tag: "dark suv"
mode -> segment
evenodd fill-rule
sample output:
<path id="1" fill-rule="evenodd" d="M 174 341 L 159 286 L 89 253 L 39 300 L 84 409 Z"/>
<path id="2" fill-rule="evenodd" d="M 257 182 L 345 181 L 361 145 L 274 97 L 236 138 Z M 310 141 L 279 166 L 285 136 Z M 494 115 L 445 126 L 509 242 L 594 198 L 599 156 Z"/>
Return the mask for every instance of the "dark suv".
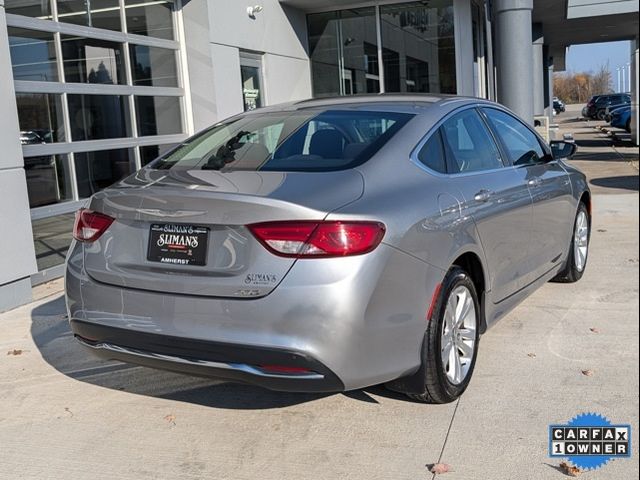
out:
<path id="1" fill-rule="evenodd" d="M 586 116 L 593 119 L 605 120 L 606 108 L 611 105 L 628 104 L 631 102 L 630 94 L 618 93 L 616 94 L 612 94 L 593 96 L 589 101 L 586 108 Z"/>

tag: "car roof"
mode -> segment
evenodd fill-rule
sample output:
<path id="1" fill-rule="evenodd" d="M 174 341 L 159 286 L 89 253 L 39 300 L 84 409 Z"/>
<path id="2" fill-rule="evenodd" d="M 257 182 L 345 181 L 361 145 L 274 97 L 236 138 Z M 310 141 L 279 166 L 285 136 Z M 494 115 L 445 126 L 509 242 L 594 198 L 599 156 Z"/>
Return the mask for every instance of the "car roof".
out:
<path id="1" fill-rule="evenodd" d="M 364 94 L 345 96 L 318 98 L 314 98 L 265 107 L 254 112 L 269 112 L 314 109 L 323 110 L 334 108 L 339 109 L 381 109 L 393 111 L 416 113 L 416 108 L 426 108 L 453 104 L 476 103 L 494 103 L 474 97 L 466 97 L 454 95 L 438 94 L 392 93 L 394 94 Z"/>

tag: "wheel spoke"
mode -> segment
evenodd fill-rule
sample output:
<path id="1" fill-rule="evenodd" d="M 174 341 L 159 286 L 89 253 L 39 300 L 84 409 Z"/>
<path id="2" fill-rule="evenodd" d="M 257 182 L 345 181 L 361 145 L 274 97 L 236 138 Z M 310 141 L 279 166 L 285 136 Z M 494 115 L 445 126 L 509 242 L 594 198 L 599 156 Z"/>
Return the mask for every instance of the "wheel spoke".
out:
<path id="1" fill-rule="evenodd" d="M 460 356 L 457 349 L 453 349 L 454 351 L 455 376 L 454 376 L 456 383 L 459 383 L 462 379 L 462 368 Z"/>
<path id="2" fill-rule="evenodd" d="M 475 340 L 475 333 L 476 331 L 475 326 L 471 327 L 469 327 L 465 326 L 465 328 L 459 329 L 459 332 L 463 341 L 469 341 L 474 342 Z"/>
<path id="3" fill-rule="evenodd" d="M 465 293 L 464 298 L 463 304 L 459 314 L 456 319 L 456 323 L 455 323 L 458 328 L 463 325 L 470 312 L 472 307 L 473 301 L 470 294 Z"/>
<path id="4" fill-rule="evenodd" d="M 441 353 L 441 357 L 443 366 L 446 371 L 446 367 L 450 356 L 451 351 L 453 347 L 453 343 L 450 339 L 443 347 Z"/>
<path id="5" fill-rule="evenodd" d="M 470 345 L 464 342 L 459 342 L 458 347 L 462 354 L 465 359 L 470 361 L 473 355 L 473 347 Z"/>

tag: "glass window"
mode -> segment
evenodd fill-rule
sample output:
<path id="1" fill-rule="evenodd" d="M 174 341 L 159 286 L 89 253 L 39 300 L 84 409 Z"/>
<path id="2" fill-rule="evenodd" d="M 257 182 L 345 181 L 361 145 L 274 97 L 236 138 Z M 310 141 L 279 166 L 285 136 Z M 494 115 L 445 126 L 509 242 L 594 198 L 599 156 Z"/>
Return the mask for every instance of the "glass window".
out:
<path id="1" fill-rule="evenodd" d="M 502 143 L 513 165 L 524 165 L 535 164 L 543 161 L 545 153 L 536 135 L 520 121 L 505 112 L 496 109 L 486 108 L 483 110 L 489 119 L 494 131 Z"/>
<path id="2" fill-rule="evenodd" d="M 159 135 L 173 134 L 182 132 L 180 101 L 179 97 L 145 96 L 136 96 L 135 99 L 137 124 L 140 136 Z"/>
<path id="3" fill-rule="evenodd" d="M 380 91 L 375 8 L 352 9 L 335 12 L 313 14 L 308 16 L 309 43 L 314 96 L 346 95 L 364 93 L 376 93 Z"/>
<path id="4" fill-rule="evenodd" d="M 122 61 L 122 44 L 100 40 L 62 35 L 61 40 L 65 78 L 66 82 L 83 83 L 116 84 L 122 84 L 126 83 Z"/>
<path id="5" fill-rule="evenodd" d="M 64 130 L 64 123 L 62 115 L 61 99 L 60 95 L 51 94 L 17 93 L 16 99 L 20 129 L 20 140 L 23 145 L 28 144 L 50 143 L 55 142 L 65 141 Z"/>
<path id="6" fill-rule="evenodd" d="M 430 169 L 440 173 L 447 173 L 446 163 L 446 159 L 443 147 L 440 130 L 437 130 L 427 141 L 418 153 L 418 160 Z"/>
<path id="7" fill-rule="evenodd" d="M 260 72 L 260 68 L 255 66 L 241 65 L 241 72 L 242 90 L 244 106 L 244 111 L 249 111 L 263 106 Z"/>
<path id="8" fill-rule="evenodd" d="M 166 144 L 164 145 L 159 145 L 141 146 L 140 149 L 141 162 L 142 166 L 146 165 L 157 158 L 163 155 L 175 147 L 178 144 Z"/>
<path id="9" fill-rule="evenodd" d="M 52 81 L 58 81 L 58 77 L 53 33 L 30 30 L 12 27 L 8 27 L 8 31 L 11 61 L 13 70 L 13 76 L 15 80 Z"/>
<path id="10" fill-rule="evenodd" d="M 291 171 L 328 171 L 346 169 L 362 164 L 372 156 L 399 130 L 412 118 L 411 114 L 388 112 L 336 111 L 325 111 L 275 112 L 237 117 L 226 123 L 218 125 L 188 140 L 174 151 L 151 164 L 152 168 L 163 169 L 178 168 L 183 169 Z"/>
<path id="11" fill-rule="evenodd" d="M 134 34 L 149 36 L 170 40 L 174 39 L 173 27 L 172 6 L 172 2 L 145 2 L 141 0 L 125 0 L 125 8 L 127 31 Z"/>
<path id="12" fill-rule="evenodd" d="M 128 103 L 126 97 L 110 95 L 88 95 L 68 94 L 68 101 L 72 140 L 76 141 L 126 137 L 130 135 L 130 126 L 128 120 Z"/>
<path id="13" fill-rule="evenodd" d="M 74 212 L 65 214 L 36 220 L 32 220 L 32 228 L 38 272 L 64 263 L 67 251 L 71 243 L 75 216 Z"/>
<path id="14" fill-rule="evenodd" d="M 10 14 L 21 15 L 35 18 L 51 20 L 51 12 L 50 5 L 48 0 L 6 0 L 4 1 L 6 13 Z"/>
<path id="15" fill-rule="evenodd" d="M 385 88 L 386 92 L 417 92 L 456 93 L 455 54 L 453 0 L 436 0 L 428 2 L 414 2 L 380 6 L 381 27 Z"/>
<path id="16" fill-rule="evenodd" d="M 71 180 L 68 163 L 68 159 L 66 155 L 54 155 L 46 156 L 28 157 L 24 159 L 24 165 L 27 184 L 29 203 L 31 208 L 59 203 L 68 200 L 72 200 Z"/>
<path id="17" fill-rule="evenodd" d="M 177 87 L 178 85 L 176 61 L 175 50 L 139 45 L 130 45 L 129 48 L 132 70 L 133 82 L 134 85 L 167 87 Z"/>
<path id="18" fill-rule="evenodd" d="M 483 121 L 475 109 L 468 109 L 450 118 L 444 122 L 441 128 L 445 149 L 452 159 L 454 173 L 479 171 L 499 168 L 503 166 L 498 149 Z"/>
<path id="19" fill-rule="evenodd" d="M 78 193 L 80 198 L 86 198 L 126 177 L 133 172 L 134 160 L 133 150 L 129 149 L 117 149 L 115 150 L 109 150 L 74 154 L 76 175 L 78 186 Z"/>
<path id="20" fill-rule="evenodd" d="M 119 0 L 57 0 L 58 14 L 58 20 L 62 22 L 118 31 L 122 31 Z"/>

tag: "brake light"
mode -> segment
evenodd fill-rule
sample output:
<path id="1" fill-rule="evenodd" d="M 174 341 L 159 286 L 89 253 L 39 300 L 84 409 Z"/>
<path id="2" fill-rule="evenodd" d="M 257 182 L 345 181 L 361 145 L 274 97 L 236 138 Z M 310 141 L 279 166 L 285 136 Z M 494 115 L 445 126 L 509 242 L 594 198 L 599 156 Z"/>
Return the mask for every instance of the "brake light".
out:
<path id="1" fill-rule="evenodd" d="M 350 256 L 371 252 L 380 244 L 385 232 L 385 226 L 380 222 L 340 221 L 284 221 L 280 222 L 270 222 L 248 225 L 249 229 L 258 240 L 271 252 L 280 256 L 298 258 L 320 258 Z"/>
<path id="2" fill-rule="evenodd" d="M 83 242 L 92 242 L 98 239 L 114 221 L 112 217 L 83 208 L 76 212 L 76 214 L 73 235 L 76 240 Z"/>

